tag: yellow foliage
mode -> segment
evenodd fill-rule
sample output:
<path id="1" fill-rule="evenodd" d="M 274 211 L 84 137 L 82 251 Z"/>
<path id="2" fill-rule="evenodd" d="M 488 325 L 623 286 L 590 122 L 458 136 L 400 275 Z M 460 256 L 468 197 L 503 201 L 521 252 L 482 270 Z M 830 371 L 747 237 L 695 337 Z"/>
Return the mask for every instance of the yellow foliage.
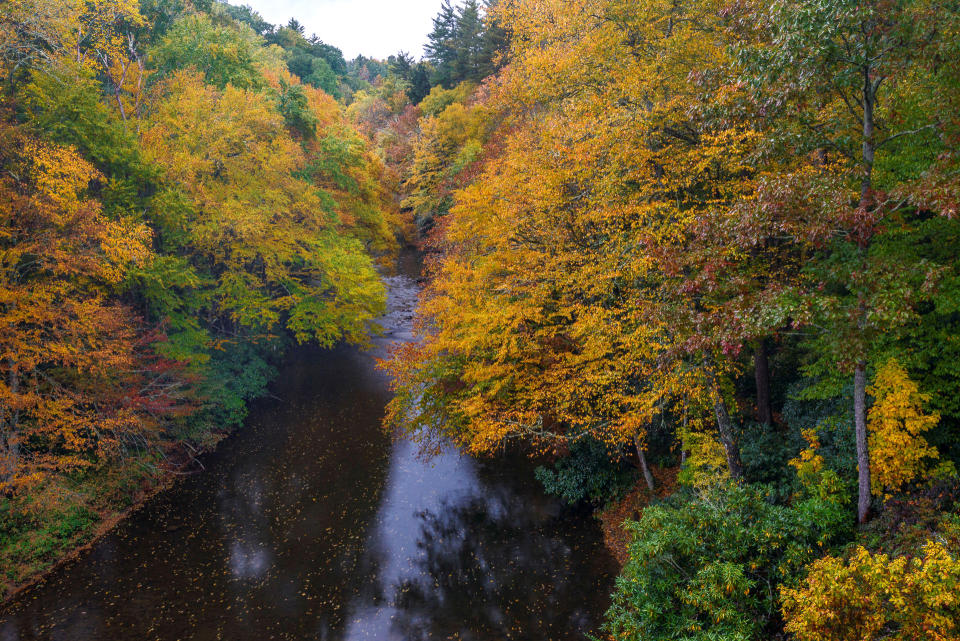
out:
<path id="1" fill-rule="evenodd" d="M 796 469 L 799 479 L 803 482 L 820 474 L 824 466 L 824 459 L 817 451 L 820 446 L 819 440 L 816 430 L 810 429 L 801 431 L 804 439 L 808 444 L 808 448 L 800 452 L 799 456 L 795 459 L 789 461 L 789 464 Z"/>
<path id="2" fill-rule="evenodd" d="M 428 105 L 421 105 L 426 115 L 421 122 L 421 134 L 415 142 L 411 167 L 406 179 L 406 190 L 408 194 L 403 203 L 404 207 L 412 210 L 416 216 L 427 218 L 444 213 L 449 206 L 456 179 L 463 170 L 480 157 L 483 145 L 489 137 L 492 121 L 490 110 L 482 101 L 466 105 L 467 90 L 472 86 L 465 84 L 454 90 L 444 90 L 438 87 L 423 101 Z"/>
<path id="3" fill-rule="evenodd" d="M 419 106 L 424 115 L 429 116 L 437 116 L 453 103 L 465 103 L 476 88 L 472 83 L 465 82 L 452 89 L 445 89 L 439 85 L 432 88 L 430 92 L 421 102 Z"/>
<path id="4" fill-rule="evenodd" d="M 798 588 L 781 588 L 786 631 L 800 641 L 870 641 L 882 639 L 893 641 L 956 641 L 960 636 L 960 561 L 955 550 L 950 552 L 941 542 L 929 541 L 924 547 L 922 556 L 891 558 L 883 554 L 873 555 L 859 546 L 848 561 L 829 556 L 814 562 L 804 583 Z"/>
<path id="5" fill-rule="evenodd" d="M 420 309 L 430 330 L 416 357 L 394 360 L 398 393 L 390 417 L 408 417 L 413 403 L 425 410 L 421 422 L 403 425 L 419 435 L 440 424 L 430 412 L 442 413 L 456 439 L 473 451 L 489 451 L 511 437 L 542 443 L 585 431 L 607 441 L 628 441 L 655 417 L 685 404 L 709 433 L 720 386 L 736 365 L 734 359 L 712 354 L 708 367 L 689 340 L 709 300 L 672 289 L 677 267 L 670 261 L 689 243 L 700 217 L 747 191 L 748 156 L 757 142 L 754 131 L 699 128 L 687 116 L 705 92 L 690 82 L 691 72 L 721 68 L 728 56 L 715 3 L 627 2 L 623 0 L 514 0 L 501 3 L 497 16 L 513 35 L 510 65 L 487 87 L 489 99 L 450 103 L 425 120 L 408 184 L 413 191 L 405 204 L 425 216 L 453 203 L 441 226 L 445 251 Z M 439 110 L 449 95 L 438 90 L 427 107 Z M 704 441 L 707 464 L 716 463 L 717 449 Z"/>
<path id="6" fill-rule="evenodd" d="M 729 471 L 724 450 L 715 433 L 699 430 L 691 430 L 685 440 L 685 444 L 689 451 L 683 475 L 684 482 L 697 488 L 703 488 L 714 484 L 723 479 L 729 478 Z"/>
<path id="7" fill-rule="evenodd" d="M 141 137 L 145 155 L 163 168 L 169 188 L 189 204 L 182 222 L 198 260 L 215 268 L 218 278 L 215 300 L 218 313 L 228 314 L 233 322 L 259 332 L 270 332 L 283 322 L 301 342 L 312 339 L 329 346 L 342 339 L 363 343 L 368 337 L 368 324 L 383 311 L 384 289 L 359 241 L 339 232 L 347 226 L 324 201 L 315 185 L 296 176 L 307 166 L 304 148 L 289 135 L 282 117 L 262 94 L 228 85 L 222 90 L 208 85 L 196 72 L 177 72 L 159 87 L 162 97 Z"/>
<path id="8" fill-rule="evenodd" d="M 34 64 L 40 61 L 55 61 L 62 58 L 102 71 L 112 77 L 115 65 L 122 59 L 129 59 L 132 45 L 131 34 L 145 23 L 136 0 L 8 0 L 3 3 L 0 22 L 0 52 L 3 58 Z"/>
<path id="9" fill-rule="evenodd" d="M 869 443 L 872 493 L 879 496 L 897 491 L 924 474 L 929 465 L 928 459 L 937 459 L 939 455 L 936 448 L 929 446 L 922 434 L 936 426 L 940 418 L 938 414 L 923 414 L 923 405 L 931 398 L 926 394 L 922 394 L 903 368 L 894 359 L 890 359 L 877 373 L 873 384 L 867 391 L 875 400 L 868 414 Z"/>
<path id="10" fill-rule="evenodd" d="M 796 469 L 798 479 L 804 492 L 811 495 L 816 495 L 825 500 L 829 500 L 841 496 L 843 489 L 841 480 L 835 471 L 826 468 L 823 456 L 819 453 L 820 445 L 819 438 L 815 429 L 802 430 L 803 439 L 808 443 L 808 447 L 800 452 L 798 457 L 789 461 L 789 465 Z"/>

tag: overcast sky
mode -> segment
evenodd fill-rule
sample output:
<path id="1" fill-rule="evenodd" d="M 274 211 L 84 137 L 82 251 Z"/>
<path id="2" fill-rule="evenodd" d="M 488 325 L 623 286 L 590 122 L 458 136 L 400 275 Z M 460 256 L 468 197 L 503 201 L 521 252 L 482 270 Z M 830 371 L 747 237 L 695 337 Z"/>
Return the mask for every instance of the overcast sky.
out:
<path id="1" fill-rule="evenodd" d="M 250 6 L 271 23 L 283 25 L 292 17 L 304 25 L 307 37 L 314 32 L 325 43 L 341 48 L 346 59 L 350 60 L 360 54 L 381 59 L 403 50 L 419 59 L 423 54 L 422 47 L 432 27 L 432 19 L 440 9 L 441 0 L 228 0 L 233 4 Z"/>

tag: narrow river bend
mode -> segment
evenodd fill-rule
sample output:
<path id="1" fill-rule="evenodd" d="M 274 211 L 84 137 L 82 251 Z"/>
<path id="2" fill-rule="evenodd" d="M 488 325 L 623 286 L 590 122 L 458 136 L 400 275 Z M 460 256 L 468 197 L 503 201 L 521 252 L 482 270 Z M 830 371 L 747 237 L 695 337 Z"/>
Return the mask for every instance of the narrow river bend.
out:
<path id="1" fill-rule="evenodd" d="M 608 603 L 615 567 L 591 518 L 573 515 L 543 493 L 523 460 L 476 461 L 451 450 L 430 461 L 420 461 L 410 443 L 392 441 L 379 427 L 389 393 L 387 377 L 374 368 L 374 360 L 393 340 L 408 340 L 417 291 L 415 258 L 405 258 L 400 274 L 387 279 L 391 292 L 386 334 L 371 352 L 345 347 L 330 351 L 303 348 L 290 354 L 269 399 L 256 403 L 244 428 L 202 461 L 206 469 L 152 500 L 82 557 L 60 569 L 0 613 L 0 640 L 130 641 L 312 639 L 410 641 L 425 639 L 489 640 L 512 639 L 546 640 L 581 639 L 598 625 Z"/>

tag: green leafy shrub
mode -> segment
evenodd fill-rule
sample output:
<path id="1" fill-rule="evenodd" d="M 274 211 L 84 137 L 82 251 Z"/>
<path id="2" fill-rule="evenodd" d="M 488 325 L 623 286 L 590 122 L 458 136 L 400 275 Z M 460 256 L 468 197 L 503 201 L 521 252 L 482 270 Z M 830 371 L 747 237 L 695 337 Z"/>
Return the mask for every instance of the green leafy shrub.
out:
<path id="1" fill-rule="evenodd" d="M 795 583 L 804 566 L 853 534 L 847 506 L 834 499 L 812 498 L 788 507 L 771 503 L 769 487 L 730 484 L 717 485 L 700 494 L 680 492 L 664 503 L 647 508 L 639 521 L 626 523 L 634 538 L 629 551 L 631 555 L 616 584 L 613 604 L 607 614 L 606 631 L 619 640 L 654 641 L 662 639 L 711 640 L 721 639 L 740 640 L 767 638 L 780 626 L 778 585 Z"/>
<path id="2" fill-rule="evenodd" d="M 761 483 L 770 485 L 776 493 L 778 498 L 787 498 L 795 487 L 795 473 L 787 462 L 796 457 L 806 444 L 797 430 L 777 428 L 755 422 L 749 422 L 744 425 L 740 438 L 741 456 L 746 480 L 752 483 Z"/>
<path id="3" fill-rule="evenodd" d="M 783 419 L 802 448 L 802 431 L 815 428 L 819 443 L 818 453 L 823 457 L 827 468 L 834 470 L 844 482 L 852 484 L 856 482 L 856 456 L 855 433 L 850 409 L 853 405 L 853 394 L 852 385 L 847 385 L 838 394 L 824 398 L 818 398 L 810 390 L 816 389 L 817 383 L 812 379 L 804 379 L 791 386 L 782 414 Z"/>
<path id="4" fill-rule="evenodd" d="M 634 474 L 630 466 L 622 461 L 613 461 L 606 446 L 595 439 L 580 439 L 571 446 L 569 455 L 559 461 L 550 468 L 540 466 L 535 471 L 535 476 L 543 485 L 547 493 L 558 496 L 571 505 L 590 501 L 599 504 L 621 497 L 633 484 Z"/>
<path id="5" fill-rule="evenodd" d="M 0 585 L 0 597 L 11 584 L 15 584 L 48 564 L 51 559 L 63 554 L 87 538 L 93 527 L 99 520 L 99 516 L 84 505 L 75 504 L 41 510 L 32 504 L 4 499 L 0 501 L 0 565 L 3 569 L 3 578 L 9 585 Z"/>

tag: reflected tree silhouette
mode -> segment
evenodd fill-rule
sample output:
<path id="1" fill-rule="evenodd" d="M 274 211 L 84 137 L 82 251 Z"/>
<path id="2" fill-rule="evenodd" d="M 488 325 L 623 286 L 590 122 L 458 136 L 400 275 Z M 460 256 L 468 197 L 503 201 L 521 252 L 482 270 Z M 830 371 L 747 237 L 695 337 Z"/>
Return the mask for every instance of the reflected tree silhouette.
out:
<path id="1" fill-rule="evenodd" d="M 421 553 L 417 565 L 421 573 L 395 586 L 394 602 L 399 614 L 393 623 L 400 637 L 411 640 L 442 639 L 472 640 L 476 639 L 579 638 L 599 622 L 592 620 L 590 614 L 604 611 L 603 586 L 583 585 L 583 577 L 592 575 L 582 569 L 591 562 L 578 549 L 579 536 L 542 520 L 530 504 L 503 487 L 488 487 L 456 504 L 445 503 L 437 510 L 427 510 L 417 513 L 422 523 L 418 546 Z"/>

